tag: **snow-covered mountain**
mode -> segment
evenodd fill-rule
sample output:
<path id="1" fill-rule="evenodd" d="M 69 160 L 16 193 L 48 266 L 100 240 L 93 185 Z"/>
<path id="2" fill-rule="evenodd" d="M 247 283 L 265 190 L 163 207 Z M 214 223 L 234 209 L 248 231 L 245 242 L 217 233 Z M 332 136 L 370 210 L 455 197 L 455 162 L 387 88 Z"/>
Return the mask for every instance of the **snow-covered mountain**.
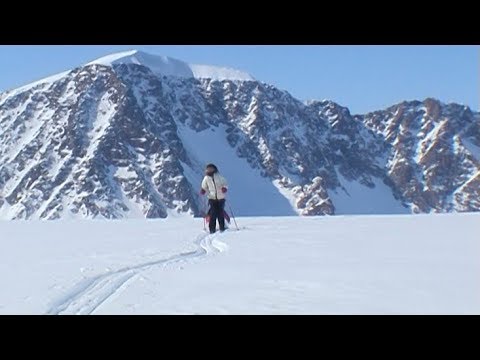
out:
<path id="1" fill-rule="evenodd" d="M 480 115 L 461 105 L 445 104 L 433 99 L 417 102 L 405 102 L 371 114 L 352 116 L 348 109 L 329 101 L 300 102 L 287 92 L 256 80 L 246 73 L 232 69 L 190 64 L 174 59 L 133 51 L 107 56 L 80 67 L 0 95 L 0 219 L 23 219 L 164 217 L 181 213 L 199 215 L 205 206 L 198 193 L 204 165 L 209 162 L 215 162 L 230 182 L 229 202 L 237 215 L 305 215 L 471 211 L 480 211 Z"/>

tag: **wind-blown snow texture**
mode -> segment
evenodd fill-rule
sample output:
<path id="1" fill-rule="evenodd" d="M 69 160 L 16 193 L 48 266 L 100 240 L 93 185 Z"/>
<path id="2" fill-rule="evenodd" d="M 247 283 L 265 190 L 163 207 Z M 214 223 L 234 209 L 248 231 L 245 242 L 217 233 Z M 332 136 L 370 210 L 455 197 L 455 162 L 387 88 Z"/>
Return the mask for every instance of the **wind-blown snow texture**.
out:
<path id="1" fill-rule="evenodd" d="M 197 195 L 205 163 L 215 162 L 230 183 L 229 200 L 237 215 L 251 216 L 361 214 L 387 214 L 443 212 L 468 212 L 480 210 L 480 115 L 461 105 L 445 104 L 435 100 L 405 102 L 374 113 L 352 116 L 347 109 L 329 101 L 300 102 L 289 94 L 237 70 L 187 64 L 179 60 L 132 51 L 104 57 L 78 68 L 0 95 L 0 219 L 119 218 L 162 218 L 180 213 L 200 215 L 205 202 Z"/>
<path id="2" fill-rule="evenodd" d="M 480 239 L 477 234 L 480 214 L 443 214 L 437 215 L 318 217 L 238 218 L 240 231 L 229 230 L 225 233 L 212 236 L 202 233 L 201 220 L 186 217 L 164 220 L 85 221 L 30 222 L 28 227 L 22 222 L 0 222 L 0 262 L 1 314 L 480 314 Z"/>
<path id="3" fill-rule="evenodd" d="M 254 81 L 254 79 L 250 74 L 234 69 L 223 67 L 203 65 L 188 64 L 180 60 L 165 56 L 152 55 L 136 50 L 132 50 L 127 52 L 117 53 L 103 57 L 92 62 L 86 65 L 99 64 L 109 66 L 117 64 L 133 64 L 142 65 L 148 67 L 151 71 L 160 76 L 172 76 L 186 78 L 206 78 L 216 80 L 231 80 Z"/>

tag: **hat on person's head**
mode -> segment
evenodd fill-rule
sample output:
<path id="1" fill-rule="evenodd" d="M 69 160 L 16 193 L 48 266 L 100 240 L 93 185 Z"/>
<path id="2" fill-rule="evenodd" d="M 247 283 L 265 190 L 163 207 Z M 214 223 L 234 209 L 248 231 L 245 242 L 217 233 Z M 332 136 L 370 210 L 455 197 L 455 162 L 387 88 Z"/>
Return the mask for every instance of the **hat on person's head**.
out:
<path id="1" fill-rule="evenodd" d="M 212 164 L 208 164 L 206 167 L 206 169 L 207 169 L 211 168 L 214 169 L 215 174 L 217 171 L 218 173 L 218 167 L 217 169 L 216 165 Z"/>

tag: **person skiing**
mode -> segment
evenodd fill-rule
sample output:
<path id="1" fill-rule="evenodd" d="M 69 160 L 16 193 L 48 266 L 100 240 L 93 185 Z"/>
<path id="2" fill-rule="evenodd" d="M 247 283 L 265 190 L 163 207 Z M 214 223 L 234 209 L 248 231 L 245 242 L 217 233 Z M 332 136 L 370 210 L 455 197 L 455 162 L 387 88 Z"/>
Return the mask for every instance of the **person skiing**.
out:
<path id="1" fill-rule="evenodd" d="M 207 194 L 208 198 L 208 202 L 210 207 L 208 212 L 209 216 L 209 229 L 211 234 L 216 233 L 216 224 L 218 218 L 220 232 L 225 231 L 225 215 L 224 210 L 226 194 L 228 190 L 228 185 L 226 180 L 223 176 L 219 174 L 218 168 L 213 164 L 207 164 L 205 172 L 205 176 L 202 182 L 200 194 L 204 195 Z"/>

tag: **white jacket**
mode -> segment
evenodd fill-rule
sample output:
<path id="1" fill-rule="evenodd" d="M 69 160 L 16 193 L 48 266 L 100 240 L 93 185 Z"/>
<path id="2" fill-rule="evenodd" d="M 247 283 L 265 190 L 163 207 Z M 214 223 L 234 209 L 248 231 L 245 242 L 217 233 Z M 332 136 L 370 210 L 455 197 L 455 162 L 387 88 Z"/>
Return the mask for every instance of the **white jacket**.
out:
<path id="1" fill-rule="evenodd" d="M 218 173 L 214 173 L 213 177 L 209 176 L 205 176 L 202 182 L 202 189 L 206 191 L 208 198 L 213 200 L 217 200 L 225 199 L 225 194 L 221 191 L 222 187 L 228 188 L 228 185 L 226 179 Z"/>

